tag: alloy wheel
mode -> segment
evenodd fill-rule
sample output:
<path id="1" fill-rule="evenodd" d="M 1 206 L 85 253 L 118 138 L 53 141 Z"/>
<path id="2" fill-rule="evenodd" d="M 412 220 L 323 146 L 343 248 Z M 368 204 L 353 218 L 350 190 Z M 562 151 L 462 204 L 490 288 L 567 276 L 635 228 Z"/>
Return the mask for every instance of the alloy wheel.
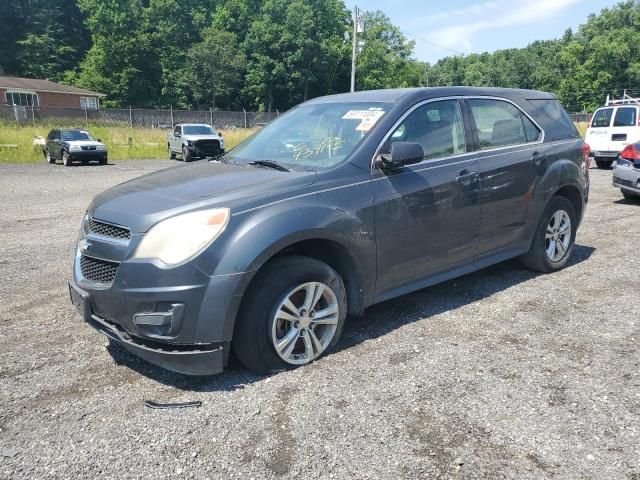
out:
<path id="1" fill-rule="evenodd" d="M 571 221 L 569 214 L 563 210 L 558 210 L 551 217 L 547 226 L 545 237 L 545 248 L 548 259 L 552 262 L 556 263 L 563 259 L 569 248 L 572 236 Z"/>
<path id="2" fill-rule="evenodd" d="M 291 289 L 286 295 L 276 310 L 275 316 L 272 320 L 272 344 L 279 357 L 289 364 L 300 365 L 309 363 L 320 356 L 327 349 L 334 337 L 337 329 L 340 311 L 337 297 L 330 287 L 320 282 L 309 282 Z"/>

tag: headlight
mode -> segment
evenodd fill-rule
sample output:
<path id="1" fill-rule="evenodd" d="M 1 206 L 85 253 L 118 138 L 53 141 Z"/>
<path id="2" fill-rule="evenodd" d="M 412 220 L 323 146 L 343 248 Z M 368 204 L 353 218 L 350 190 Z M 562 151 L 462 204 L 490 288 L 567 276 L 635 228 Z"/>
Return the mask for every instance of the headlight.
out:
<path id="1" fill-rule="evenodd" d="M 155 258 L 170 266 L 174 266 L 194 257 L 200 253 L 216 239 L 226 228 L 230 214 L 228 208 L 203 210 L 179 215 L 160 222 L 152 227 L 144 236 L 134 254 L 133 258 Z"/>
<path id="2" fill-rule="evenodd" d="M 76 144 L 69 144 L 69 151 L 79 151 L 81 150 L 81 146 Z"/>
<path id="3" fill-rule="evenodd" d="M 103 144 L 98 144 L 100 145 L 96 145 L 96 150 L 99 151 L 106 151 L 106 146 Z"/>
<path id="4" fill-rule="evenodd" d="M 193 141 L 189 140 L 187 140 L 187 146 L 189 147 L 193 147 L 194 145 Z"/>

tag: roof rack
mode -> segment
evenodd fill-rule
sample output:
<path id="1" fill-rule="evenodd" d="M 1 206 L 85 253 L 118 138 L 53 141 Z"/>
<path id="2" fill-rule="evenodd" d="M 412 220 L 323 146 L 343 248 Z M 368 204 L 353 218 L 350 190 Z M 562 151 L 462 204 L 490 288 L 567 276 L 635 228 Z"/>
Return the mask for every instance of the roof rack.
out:
<path id="1" fill-rule="evenodd" d="M 636 104 L 640 105 L 640 98 L 634 98 L 627 94 L 625 90 L 621 99 L 616 99 L 611 95 L 607 94 L 606 105 L 604 106 L 627 105 L 632 104 Z"/>

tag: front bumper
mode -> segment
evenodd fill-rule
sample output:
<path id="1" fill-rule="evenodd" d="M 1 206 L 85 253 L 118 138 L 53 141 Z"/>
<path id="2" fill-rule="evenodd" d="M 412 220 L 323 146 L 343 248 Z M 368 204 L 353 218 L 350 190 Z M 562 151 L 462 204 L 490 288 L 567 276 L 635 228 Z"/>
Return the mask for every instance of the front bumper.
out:
<path id="1" fill-rule="evenodd" d="M 193 375 L 213 375 L 223 371 L 225 365 L 226 353 L 223 344 L 199 345 L 178 345 L 165 343 L 153 342 L 132 336 L 121 326 L 97 315 L 93 311 L 90 293 L 80 288 L 74 281 L 69 281 L 69 289 L 71 300 L 80 313 L 84 321 L 129 352 L 159 367 L 182 374 Z"/>
<path id="2" fill-rule="evenodd" d="M 640 194 L 640 168 L 635 168 L 631 162 L 623 161 L 614 163 L 613 168 L 613 185 L 618 188 Z"/>
<path id="3" fill-rule="evenodd" d="M 107 159 L 107 151 L 89 150 L 72 150 L 68 151 L 69 157 L 73 160 L 81 160 L 85 161 L 92 160 L 103 160 Z"/>

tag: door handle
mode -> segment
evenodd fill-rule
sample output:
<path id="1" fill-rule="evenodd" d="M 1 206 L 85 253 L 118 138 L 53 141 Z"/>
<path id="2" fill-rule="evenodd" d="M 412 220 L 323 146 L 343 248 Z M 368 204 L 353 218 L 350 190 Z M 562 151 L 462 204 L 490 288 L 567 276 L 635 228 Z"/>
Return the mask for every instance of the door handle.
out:
<path id="1" fill-rule="evenodd" d="M 468 171 L 467 169 L 463 169 L 456 178 L 456 182 L 461 185 L 465 186 L 469 186 L 473 184 L 478 176 L 478 173 L 474 171 Z"/>

